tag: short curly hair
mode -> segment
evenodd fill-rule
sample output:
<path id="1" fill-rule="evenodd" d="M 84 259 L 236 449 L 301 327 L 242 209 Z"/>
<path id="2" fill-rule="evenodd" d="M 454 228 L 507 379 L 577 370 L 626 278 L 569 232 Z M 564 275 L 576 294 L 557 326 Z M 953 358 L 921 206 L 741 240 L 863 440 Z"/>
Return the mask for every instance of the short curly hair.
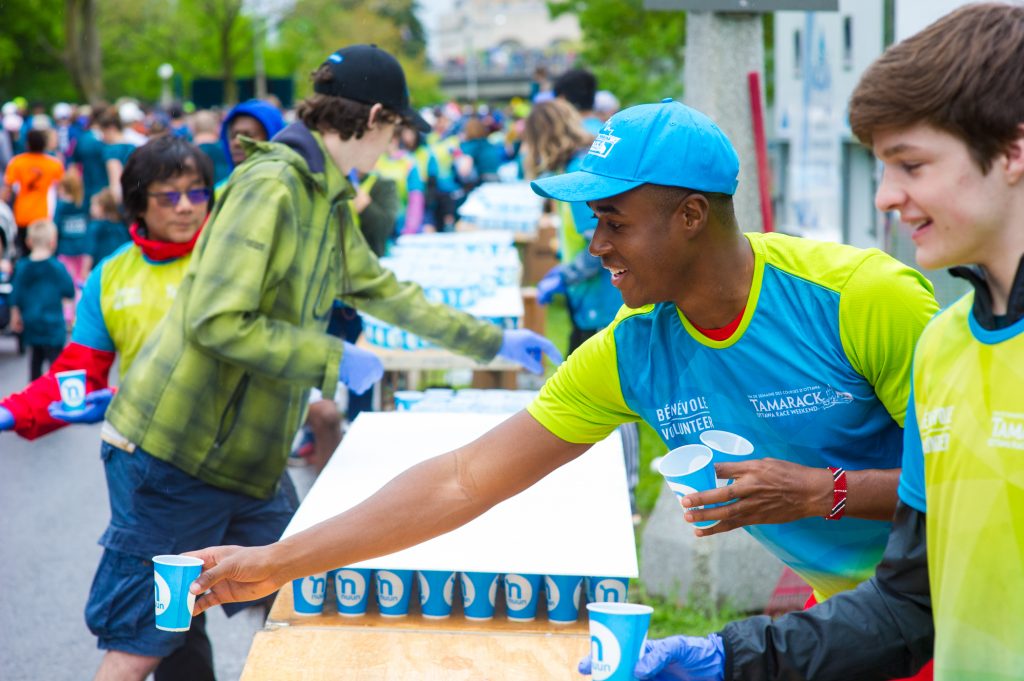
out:
<path id="1" fill-rule="evenodd" d="M 315 93 L 298 104 L 296 112 L 299 119 L 308 129 L 322 131 L 334 131 L 344 140 L 361 138 L 366 132 L 372 105 L 337 96 Z M 312 75 L 314 83 L 330 82 L 333 78 L 333 73 L 328 65 L 321 65 Z M 402 117 L 397 113 L 384 107 L 378 120 L 384 123 L 402 123 Z"/>

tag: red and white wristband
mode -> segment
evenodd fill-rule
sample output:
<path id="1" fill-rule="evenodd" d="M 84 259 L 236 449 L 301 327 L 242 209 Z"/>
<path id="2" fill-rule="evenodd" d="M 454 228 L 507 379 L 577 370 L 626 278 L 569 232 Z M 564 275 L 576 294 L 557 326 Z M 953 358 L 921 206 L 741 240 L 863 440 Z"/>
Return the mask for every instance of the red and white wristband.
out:
<path id="1" fill-rule="evenodd" d="M 843 468 L 835 467 L 827 467 L 833 478 L 833 504 L 831 512 L 824 517 L 828 520 L 837 520 L 843 517 L 845 513 L 847 498 L 847 483 L 846 472 Z"/>

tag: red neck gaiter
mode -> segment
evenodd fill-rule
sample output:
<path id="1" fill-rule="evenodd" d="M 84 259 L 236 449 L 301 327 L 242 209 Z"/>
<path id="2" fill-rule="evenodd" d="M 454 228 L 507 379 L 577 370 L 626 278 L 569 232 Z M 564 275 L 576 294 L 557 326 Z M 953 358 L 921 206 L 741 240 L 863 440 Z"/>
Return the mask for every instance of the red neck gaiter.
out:
<path id="1" fill-rule="evenodd" d="M 188 242 L 178 243 L 153 240 L 141 235 L 138 223 L 132 224 L 129 231 L 133 242 L 140 248 L 146 258 L 152 261 L 163 262 L 179 258 L 190 253 L 193 249 L 206 223 L 205 219 L 202 226 Z"/>

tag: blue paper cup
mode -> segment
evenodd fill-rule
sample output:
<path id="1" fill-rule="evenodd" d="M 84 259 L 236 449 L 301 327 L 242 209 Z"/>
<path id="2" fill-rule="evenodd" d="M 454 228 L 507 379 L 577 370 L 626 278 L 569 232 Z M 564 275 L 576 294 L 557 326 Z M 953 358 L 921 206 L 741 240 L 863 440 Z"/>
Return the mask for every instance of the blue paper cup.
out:
<path id="1" fill-rule="evenodd" d="M 627 601 L 629 579 L 620 577 L 609 577 L 593 576 L 587 578 L 587 593 L 588 601 L 592 603 L 623 603 Z"/>
<path id="2" fill-rule="evenodd" d="M 189 591 L 193 581 L 201 574 L 203 561 L 197 558 L 177 555 L 160 555 L 153 557 L 154 573 L 155 617 L 156 628 L 164 631 L 181 632 L 189 630 L 196 596 Z"/>
<path id="3" fill-rule="evenodd" d="M 293 607 L 296 614 L 304 616 L 312 616 L 322 614 L 327 590 L 327 577 L 325 572 L 298 579 L 292 581 L 293 594 Z"/>
<path id="4" fill-rule="evenodd" d="M 716 489 L 717 485 L 713 463 L 713 454 L 709 447 L 699 444 L 688 444 L 674 449 L 662 458 L 658 465 L 660 471 L 670 488 L 679 499 L 693 493 Z M 700 521 L 693 523 L 696 527 L 706 528 L 716 525 L 721 521 Z M 692 508 L 696 511 L 705 507 L 701 506 Z M 707 505 L 710 508 L 717 505 Z"/>
<path id="5" fill-rule="evenodd" d="M 727 431 L 715 430 L 703 431 L 700 436 L 701 442 L 713 451 L 713 464 L 735 461 L 753 454 L 754 448 L 751 442 L 742 436 Z M 733 483 L 733 479 L 717 479 L 717 487 L 722 487 Z M 739 499 L 735 499 L 726 503 L 731 503 Z"/>
<path id="6" fill-rule="evenodd" d="M 385 617 L 403 617 L 408 615 L 410 597 L 412 589 L 413 570 L 379 570 L 375 573 L 379 613 Z"/>
<path id="7" fill-rule="evenodd" d="M 424 618 L 437 619 L 447 618 L 451 615 L 455 577 L 455 572 L 445 571 L 419 571 L 419 578 L 421 613 Z"/>
<path id="8" fill-rule="evenodd" d="M 86 383 L 86 370 L 69 370 L 55 373 L 64 410 L 69 411 L 83 411 L 85 407 Z"/>
<path id="9" fill-rule="evenodd" d="M 629 603 L 588 603 L 591 652 L 592 678 L 596 681 L 630 681 L 634 679 L 633 671 L 643 649 L 653 608 L 649 606 Z"/>
<path id="10" fill-rule="evenodd" d="M 542 583 L 542 575 L 528 574 L 513 574 L 505 574 L 505 594 L 507 618 L 512 621 L 531 621 L 535 619 Z"/>
<path id="11" fill-rule="evenodd" d="M 579 607 L 582 588 L 583 577 L 579 576 L 549 575 L 545 577 L 545 584 L 548 615 L 548 620 L 553 623 L 570 623 L 578 621 Z"/>
<path id="12" fill-rule="evenodd" d="M 372 573 L 371 569 L 351 568 L 342 568 L 334 571 L 335 600 L 338 614 L 342 616 L 354 617 L 364 615 L 367 611 Z"/>
<path id="13" fill-rule="evenodd" d="M 464 615 L 467 620 L 479 621 L 492 619 L 494 614 L 499 574 L 493 573 L 470 572 L 461 574 L 461 581 Z"/>

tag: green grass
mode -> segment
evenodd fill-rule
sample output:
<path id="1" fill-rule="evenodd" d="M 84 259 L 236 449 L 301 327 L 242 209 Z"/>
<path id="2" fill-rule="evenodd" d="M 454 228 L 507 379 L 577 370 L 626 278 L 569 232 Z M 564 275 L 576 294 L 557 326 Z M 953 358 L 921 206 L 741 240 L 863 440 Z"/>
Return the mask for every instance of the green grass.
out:
<path id="1" fill-rule="evenodd" d="M 696 606 L 681 606 L 668 599 L 648 594 L 640 580 L 632 580 L 630 586 L 630 600 L 652 606 L 654 610 L 648 636 L 655 638 L 681 634 L 699 636 L 720 630 L 726 623 L 743 616 L 730 608 L 714 608 L 707 604 Z M 640 449 L 640 465 L 638 486 L 636 492 L 638 510 L 643 519 L 647 518 L 653 510 L 663 483 L 660 475 L 650 470 L 650 464 L 653 459 L 666 453 L 666 447 L 653 429 L 645 423 L 639 423 Z M 545 335 L 566 355 L 571 327 L 563 296 L 557 296 L 547 309 Z M 643 522 L 636 529 L 637 542 L 641 541 Z M 554 368 L 549 365 L 546 377 L 554 373 Z"/>

